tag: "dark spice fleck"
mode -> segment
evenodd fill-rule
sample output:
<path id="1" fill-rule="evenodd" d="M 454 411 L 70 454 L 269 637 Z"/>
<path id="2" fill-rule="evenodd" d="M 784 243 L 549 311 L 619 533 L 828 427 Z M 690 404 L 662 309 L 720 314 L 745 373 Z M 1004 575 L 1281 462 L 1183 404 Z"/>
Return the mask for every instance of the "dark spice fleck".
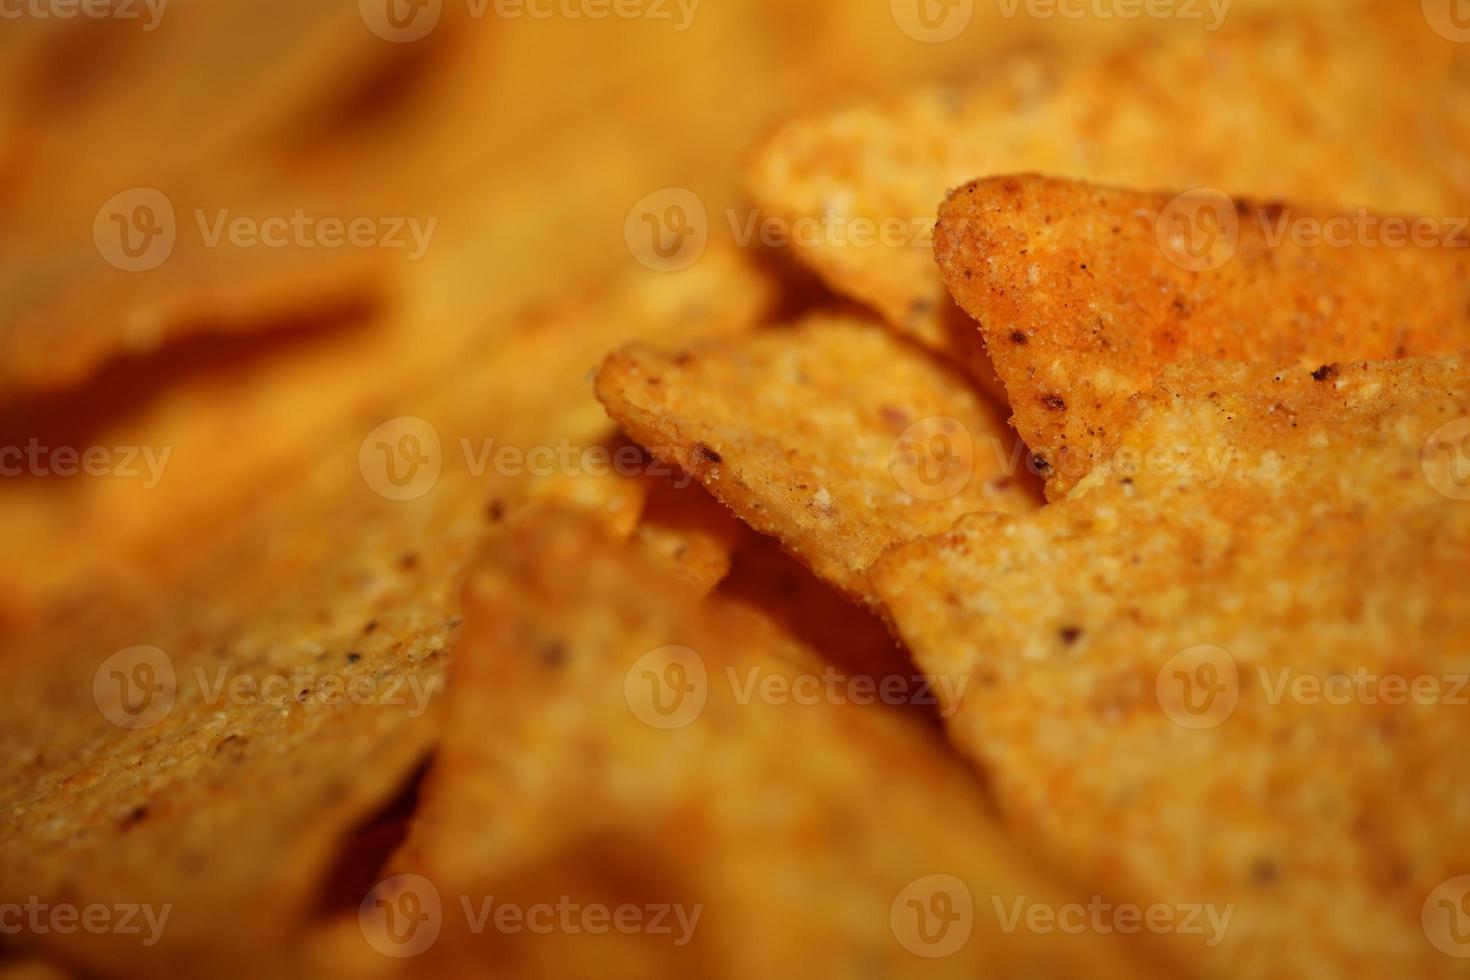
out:
<path id="1" fill-rule="evenodd" d="M 1319 382 L 1324 382 L 1333 379 L 1338 375 L 1339 371 L 1337 365 L 1324 365 L 1312 373 L 1312 377 Z"/>
<path id="2" fill-rule="evenodd" d="M 1059 634 L 1064 643 L 1071 645 L 1077 642 L 1080 638 L 1083 632 L 1081 628 L 1073 626 L 1062 627 Z"/>
<path id="3" fill-rule="evenodd" d="M 1010 333 L 1010 340 L 1017 345 L 1026 345 L 1029 341 L 1027 336 L 1023 331 L 1015 330 Z"/>
<path id="4" fill-rule="evenodd" d="M 1060 395 L 1054 394 L 1048 394 L 1041 396 L 1040 400 L 1043 405 L 1051 410 L 1062 411 L 1066 411 L 1066 402 Z"/>
<path id="5" fill-rule="evenodd" d="M 372 619 L 365 624 L 362 630 L 362 634 L 370 634 L 378 628 L 379 624 L 378 619 Z"/>
<path id="6" fill-rule="evenodd" d="M 346 655 L 347 662 L 354 664 L 361 660 L 361 655 L 357 652 L 348 652 Z"/>
<path id="7" fill-rule="evenodd" d="M 498 523 L 504 518 L 504 505 L 498 500 L 491 500 L 487 505 L 485 513 L 487 519 L 493 523 Z"/>
<path id="8" fill-rule="evenodd" d="M 419 561 L 418 556 L 412 552 L 407 552 L 399 560 L 399 565 L 402 570 L 412 570 L 417 568 Z"/>
<path id="9" fill-rule="evenodd" d="M 1273 884 L 1278 880 L 1280 873 L 1279 867 L 1275 862 L 1268 859 L 1261 859 L 1254 864 L 1251 870 L 1251 876 L 1254 882 L 1259 885 L 1268 885 Z"/>
<path id="10" fill-rule="evenodd" d="M 883 418 L 891 425 L 895 427 L 907 426 L 909 420 L 908 415 L 900 408 L 886 404 L 880 407 L 880 412 Z"/>
<path id="11" fill-rule="evenodd" d="M 539 660 L 545 666 L 551 669 L 558 669 L 564 665 L 567 659 L 567 651 L 565 643 L 560 640 L 554 640 L 542 646 L 539 652 Z"/>
<path id="12" fill-rule="evenodd" d="M 141 822 L 148 817 L 149 811 L 147 805 L 140 805 L 133 808 L 123 819 L 121 824 L 124 829 L 135 825 Z"/>
<path id="13" fill-rule="evenodd" d="M 719 464 L 723 462 L 722 456 L 712 448 L 701 443 L 696 446 L 696 454 L 701 461 L 714 464 Z"/>

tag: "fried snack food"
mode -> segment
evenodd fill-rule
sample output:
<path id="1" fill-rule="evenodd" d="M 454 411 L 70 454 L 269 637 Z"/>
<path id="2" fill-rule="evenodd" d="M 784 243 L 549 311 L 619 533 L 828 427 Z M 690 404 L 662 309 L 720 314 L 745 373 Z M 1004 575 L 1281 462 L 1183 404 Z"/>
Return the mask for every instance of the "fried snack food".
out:
<path id="1" fill-rule="evenodd" d="M 872 678 L 905 691 L 905 699 L 931 724 L 935 719 L 936 698 L 876 611 L 860 606 L 816 576 L 814 572 L 784 550 L 776 539 L 749 532 L 732 555 L 729 573 L 717 590 L 722 599 L 769 621 L 773 630 L 794 637 L 801 645 L 815 651 L 822 660 L 851 675 Z"/>
<path id="2" fill-rule="evenodd" d="M 634 346 L 609 357 L 598 374 L 597 393 L 615 421 L 652 453 L 691 474 L 756 530 L 776 537 L 823 578 L 853 597 L 871 599 L 865 570 L 889 545 L 948 527 L 959 515 L 979 510 L 1021 511 L 1036 506 L 1015 439 L 989 403 L 957 372 L 856 314 L 821 314 L 794 326 L 672 353 Z"/>
<path id="3" fill-rule="evenodd" d="M 946 191 L 981 176 L 1032 171 L 1138 187 L 1218 187 L 1266 200 L 1275 197 L 1397 213 L 1463 215 L 1470 201 L 1470 109 L 1466 109 L 1466 50 L 1429 30 L 1418 6 L 1389 1 L 1343 4 L 1328 13 L 1305 6 L 1252 17 L 1238 12 L 1218 32 L 1182 31 L 1107 53 L 1000 58 L 986 74 L 964 87 L 935 88 L 791 121 L 775 130 L 754 158 L 747 180 L 760 211 L 789 223 L 819 221 L 835 229 L 870 228 L 873 233 L 817 235 L 796 252 L 838 293 L 868 303 L 895 327 L 966 364 L 975 362 L 973 335 L 956 328 L 948 295 L 932 261 L 928 232 Z"/>
<path id="4" fill-rule="evenodd" d="M 54 242 L 54 249 L 12 238 L 0 242 L 0 301 L 6 310 L 0 322 L 0 405 L 33 391 L 51 391 L 85 381 L 111 358 L 143 355 L 185 336 L 243 334 L 360 317 L 381 306 L 389 263 L 373 251 L 213 247 L 200 241 L 178 247 L 161 265 L 138 273 L 108 265 L 89 241 Z M 130 247 L 142 247 L 146 238 L 135 236 Z"/>
<path id="5" fill-rule="evenodd" d="M 895 550 L 872 573 L 893 620 L 924 670 L 971 681 L 949 724 L 950 737 L 984 770 L 1010 823 L 1066 868 L 1117 902 L 1203 905 L 1230 919 L 1212 950 L 1197 953 L 1189 972 L 1202 977 L 1461 975 L 1439 897 L 1452 903 L 1470 829 L 1470 783 L 1462 747 L 1470 728 L 1462 703 L 1470 620 L 1461 585 L 1470 571 L 1470 362 L 1456 358 L 1344 364 L 1314 373 L 1221 362 L 1172 367 L 1137 405 L 1118 458 L 1099 468 L 1066 500 L 1024 517 L 972 515 L 948 533 Z"/>
<path id="6" fill-rule="evenodd" d="M 1058 500 L 1115 447 L 1131 396 L 1149 389 L 1166 364 L 1198 358 L 1253 361 L 1279 366 L 1295 362 L 1313 368 L 1343 360 L 1401 358 L 1470 350 L 1470 226 L 1442 221 L 1316 211 L 1288 203 L 1257 204 L 1213 192 L 1151 193 L 1032 175 L 985 178 L 954 191 L 942 209 L 934 249 L 949 288 L 966 312 L 979 322 L 994 366 L 1006 387 L 1016 427 L 1047 478 L 1047 496 Z"/>
<path id="7" fill-rule="evenodd" d="M 321 880 L 347 833 L 409 780 L 438 738 L 437 695 L 460 621 L 462 571 L 488 531 L 534 497 L 537 448 L 570 446 L 566 475 L 596 482 L 603 460 L 586 451 L 607 440 L 612 428 L 591 393 L 587 371 L 607 349 L 632 337 L 716 336 L 751 328 L 769 313 L 769 283 L 743 263 L 710 261 L 688 274 L 632 276 L 608 295 L 530 318 L 498 337 L 452 376 L 383 395 L 373 414 L 326 438 L 283 493 L 235 513 L 232 522 L 177 544 L 176 567 L 131 589 L 81 603 L 2 639 L 0 652 L 0 902 L 147 907 L 156 913 L 158 932 L 42 932 L 27 939 L 64 962 L 132 974 L 256 976 L 297 967 L 295 940 L 307 931 Z M 596 511 L 587 518 L 623 535 L 635 531 Z M 514 450 L 508 462 L 498 463 L 487 445 Z M 615 479 L 648 483 L 637 473 Z"/>
<path id="8" fill-rule="evenodd" d="M 673 480 L 658 480 L 651 489 L 634 536 L 640 548 L 650 554 L 659 556 L 697 592 L 706 593 L 716 587 L 730 572 L 733 553 L 749 532 L 732 514 L 686 476 L 680 472 Z"/>
<path id="9" fill-rule="evenodd" d="M 746 688 L 752 679 L 770 693 L 825 669 L 815 652 L 722 598 L 700 599 L 636 546 L 622 547 L 579 512 L 530 511 L 491 544 L 468 584 L 466 634 L 453 667 L 451 721 L 397 874 L 364 902 L 368 944 L 418 944 L 404 975 L 471 976 L 490 963 L 507 976 L 596 975 L 603 976 L 1139 976 L 1119 937 L 1004 932 L 991 907 L 991 896 L 1055 903 L 1059 891 L 1035 875 L 996 828 L 977 784 L 931 729 L 881 704 L 859 704 L 840 683 L 834 695 L 799 701 Z M 432 942 L 377 909 L 407 894 L 436 897 L 442 912 Z M 498 909 L 518 909 L 534 924 L 538 906 L 569 909 L 549 930 L 507 926 Z M 630 928 L 582 929 L 583 915 L 595 910 L 631 910 Z M 916 928 L 916 912 L 945 916 Z"/>
<path id="10" fill-rule="evenodd" d="M 403 52 L 367 31 L 359 11 L 328 0 L 265 0 L 255 4 L 221 3 L 196 7 L 140 2 L 115 16 L 7 20 L 29 38 L 15 53 L 10 112 L 0 109 L 5 185 L 0 200 L 0 403 L 29 388 L 55 390 L 82 381 L 109 358 L 146 352 L 184 335 L 265 331 L 380 301 L 395 258 L 420 247 L 408 230 L 385 227 L 414 215 L 422 234 L 432 214 L 365 198 L 298 166 L 292 152 L 308 131 L 316 139 L 344 135 L 323 109 L 386 80 Z M 353 244 L 368 240 L 403 241 L 406 247 Z M 250 224 L 240 235 L 231 230 L 241 220 Z"/>

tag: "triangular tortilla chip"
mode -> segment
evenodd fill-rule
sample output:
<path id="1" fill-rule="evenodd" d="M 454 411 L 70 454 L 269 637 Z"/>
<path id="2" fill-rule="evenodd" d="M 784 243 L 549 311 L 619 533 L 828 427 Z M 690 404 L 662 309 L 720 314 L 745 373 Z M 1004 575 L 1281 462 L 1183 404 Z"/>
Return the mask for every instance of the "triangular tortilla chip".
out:
<path id="1" fill-rule="evenodd" d="M 954 192 L 943 208 L 934 251 L 956 300 L 980 324 L 993 362 L 1008 391 L 1014 423 L 1036 458 L 1052 499 L 1061 497 L 1115 446 L 1130 397 L 1149 388 L 1166 364 L 1198 358 L 1257 361 L 1278 366 L 1298 362 L 1312 368 L 1343 360 L 1401 358 L 1470 350 L 1470 225 L 1460 222 L 1317 212 L 1291 204 L 1256 204 L 1215 192 L 1149 193 L 1029 175 L 980 180 Z"/>
<path id="2" fill-rule="evenodd" d="M 19 939 L 69 963 L 129 974 L 266 975 L 292 966 L 335 846 L 419 767 L 437 736 L 436 696 L 460 621 L 460 577 L 485 533 L 533 499 L 544 465 L 534 451 L 570 449 L 556 476 L 599 483 L 607 459 L 592 454 L 613 432 L 591 392 L 587 371 L 607 349 L 634 337 L 667 340 L 750 329 L 769 314 L 769 282 L 729 255 L 678 275 L 643 272 L 603 297 L 532 319 L 492 338 L 452 376 L 380 396 L 378 412 L 333 435 L 283 494 L 177 546 L 177 567 L 124 593 L 82 603 L 59 619 L 4 637 L 0 663 L 0 902 L 148 907 L 168 917 L 161 931 L 40 931 Z M 647 491 L 646 476 L 615 476 Z M 608 513 L 588 518 L 611 528 Z M 497 463 L 493 449 L 515 451 Z"/>
<path id="3" fill-rule="evenodd" d="M 1117 461 L 1096 471 L 1069 499 L 1025 518 L 973 515 L 947 534 L 904 547 L 878 564 L 874 580 L 898 628 L 923 669 L 969 683 L 949 725 L 951 736 L 986 772 L 1009 819 L 1057 861 L 1115 901 L 1231 910 L 1217 945 L 1191 960 L 1191 975 L 1218 978 L 1352 975 L 1450 977 L 1463 972 L 1438 899 L 1457 903 L 1456 877 L 1470 872 L 1470 767 L 1466 761 L 1470 610 L 1462 591 L 1470 571 L 1470 363 L 1448 359 L 1351 364 L 1313 374 L 1220 363 L 1173 368 L 1140 404 Z"/>
<path id="4" fill-rule="evenodd" d="M 623 429 L 656 456 L 677 463 L 758 531 L 774 536 L 828 581 L 854 597 L 870 598 L 865 570 L 888 546 L 948 527 L 959 515 L 979 510 L 1021 511 L 1036 506 L 1016 439 L 987 401 L 959 373 L 858 315 L 816 315 L 798 326 L 670 354 L 635 346 L 610 357 L 598 374 L 597 394 Z"/>
<path id="5" fill-rule="evenodd" d="M 1470 114 L 1463 109 L 1470 50 L 1431 31 L 1417 4 L 1385 1 L 1338 4 L 1328 13 L 1307 6 L 1254 17 L 1234 11 L 1219 31 L 1195 30 L 1148 38 L 1110 54 L 1062 53 L 1001 59 L 966 86 L 934 89 L 792 121 L 775 130 L 754 160 L 747 181 L 762 213 L 789 224 L 816 221 L 838 231 L 813 237 L 797 251 L 836 292 L 871 304 L 891 325 L 969 365 L 980 351 L 954 323 L 952 305 L 932 262 L 927 233 L 947 190 L 982 176 L 1032 171 L 1139 187 L 1218 187 L 1264 199 L 1276 197 L 1400 213 L 1463 215 L 1470 204 Z M 903 228 L 900 247 L 876 235 L 857 237 L 840 229 Z"/>
<path id="6" fill-rule="evenodd" d="M 780 692 L 826 675 L 819 655 L 725 599 L 700 600 L 635 548 L 622 549 L 582 516 L 552 511 L 529 515 L 492 544 L 468 588 L 466 637 L 454 666 L 452 720 L 399 873 L 364 902 L 367 942 L 414 952 L 414 976 L 472 976 L 490 962 L 507 976 L 596 975 L 634 977 L 722 974 L 748 976 L 1137 976 L 1120 937 L 1007 930 L 995 909 L 1017 899 L 1058 907 L 1062 899 L 996 831 L 978 786 L 919 720 L 880 704 L 861 704 L 834 673 L 832 692 L 790 701 Z M 550 933 L 504 926 L 495 908 L 530 910 L 546 904 L 571 910 Z M 374 903 L 412 893 L 419 908 L 438 907 L 432 919 L 386 921 Z M 621 908 L 648 928 L 584 930 L 583 915 Z"/>

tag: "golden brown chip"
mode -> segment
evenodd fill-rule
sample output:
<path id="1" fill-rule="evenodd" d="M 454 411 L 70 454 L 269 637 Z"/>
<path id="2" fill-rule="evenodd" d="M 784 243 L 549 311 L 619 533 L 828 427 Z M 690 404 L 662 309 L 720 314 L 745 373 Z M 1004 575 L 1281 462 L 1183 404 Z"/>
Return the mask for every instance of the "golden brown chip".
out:
<path id="1" fill-rule="evenodd" d="M 1257 16 L 1234 12 L 1219 31 L 1192 30 L 1143 39 L 1111 54 L 1065 53 L 1002 59 L 967 87 L 930 90 L 792 121 L 777 130 L 758 153 L 748 179 L 761 211 L 788 223 L 820 221 L 835 229 L 890 227 L 889 236 L 827 233 L 798 251 L 836 291 L 871 304 L 888 322 L 936 349 L 972 362 L 979 348 L 953 325 L 952 306 L 933 262 L 927 234 L 946 191 L 981 176 L 1032 171 L 1138 187 L 1217 187 L 1263 199 L 1276 197 L 1400 213 L 1463 215 L 1470 201 L 1470 116 L 1465 102 L 1467 50 L 1430 31 L 1418 5 L 1387 1 L 1337 5 L 1330 13 L 1303 7 Z"/>
<path id="2" fill-rule="evenodd" d="M 260 976 L 291 965 L 334 851 L 350 830 L 408 780 L 437 739 L 436 695 L 460 619 L 460 576 L 486 531 L 528 502 L 546 450 L 569 477 L 599 469 L 610 426 L 593 396 L 587 371 L 607 349 L 638 335 L 658 339 L 746 330 L 768 314 L 769 284 L 746 266 L 714 260 L 686 274 L 633 277 L 610 295 L 519 324 L 453 374 L 382 395 L 376 413 L 332 434 L 287 482 L 291 491 L 235 513 L 232 520 L 178 543 L 168 572 L 3 638 L 0 666 L 0 901 L 151 908 L 159 930 L 34 933 L 25 939 L 71 964 L 136 973 Z"/>
<path id="3" fill-rule="evenodd" d="M 1215 911 L 1218 943 L 1194 956 L 1190 973 L 1206 977 L 1345 976 L 1458 976 L 1467 947 L 1454 919 L 1470 882 L 1463 844 L 1470 832 L 1470 769 L 1461 750 L 1470 731 L 1464 700 L 1470 669 L 1470 611 L 1461 588 L 1470 569 L 1470 363 L 1455 359 L 1346 364 L 1315 374 L 1222 363 L 1172 367 L 1138 407 L 1118 455 L 1062 502 L 1025 517 L 973 515 L 945 534 L 901 548 L 874 569 L 876 587 L 923 670 L 970 682 L 949 723 L 951 736 L 988 774 L 1009 820 L 1063 866 L 1116 902 L 1165 905 L 1176 928 L 1189 907 Z"/>
<path id="4" fill-rule="evenodd" d="M 450 730 L 432 773 L 403 865 L 363 903 L 366 942 L 391 953 L 413 952 L 409 975 L 473 976 L 491 962 L 508 975 L 689 976 L 1087 976 L 1138 975 L 1117 937 L 1004 928 L 996 910 L 1017 900 L 1058 907 L 1063 895 L 1033 873 L 995 826 L 976 783 L 927 727 L 833 675 L 820 692 L 805 683 L 824 677 L 816 653 L 722 598 L 700 600 L 656 560 L 618 545 L 583 515 L 545 511 L 529 515 L 493 544 L 468 586 L 466 636 L 454 665 Z M 627 928 L 588 929 L 589 916 L 619 915 Z M 418 923 L 396 913 L 419 908 Z"/>
<path id="5" fill-rule="evenodd" d="M 1027 175 L 979 180 L 953 193 L 942 210 L 935 240 L 935 255 L 959 304 L 980 323 L 995 368 L 1007 387 L 1015 424 L 1047 478 L 1048 496 L 1059 499 L 1113 448 L 1131 396 L 1149 389 L 1164 365 L 1194 358 L 1249 360 L 1275 365 L 1297 362 L 1314 368 L 1341 360 L 1397 358 L 1449 353 L 1470 348 L 1470 230 L 1444 221 L 1316 211 L 1290 204 L 1254 204 L 1215 192 L 1149 193 Z"/>
<path id="6" fill-rule="evenodd" d="M 265 330 L 375 304 L 400 258 L 419 249 L 434 214 L 344 192 L 347 182 L 321 179 L 290 165 L 299 126 L 321 140 L 335 132 L 321 104 L 352 99 L 357 87 L 381 84 L 404 50 L 373 35 L 358 10 L 329 0 L 265 0 L 257 4 L 219 3 L 196 7 L 141 4 L 116 16 L 63 18 L 14 26 L 30 33 L 7 80 L 17 103 L 4 149 L 6 182 L 0 199 L 0 403 L 30 389 L 54 390 L 85 379 L 108 359 L 145 352 L 179 336 Z"/>
<path id="7" fill-rule="evenodd" d="M 769 621 L 773 630 L 793 637 L 803 646 L 815 651 L 824 663 L 832 664 L 850 674 L 871 677 L 890 684 L 902 684 L 905 690 L 922 686 L 912 661 L 876 612 L 857 604 L 817 577 L 811 570 L 783 550 L 775 539 L 749 533 L 732 557 L 729 575 L 719 586 L 718 594 L 725 600 Z M 922 703 L 933 698 L 916 696 L 912 700 L 931 721 L 933 709 Z"/>
<path id="8" fill-rule="evenodd" d="M 958 515 L 979 510 L 1018 511 L 1034 506 L 1018 445 L 993 408 L 956 372 L 858 316 L 826 314 L 798 326 L 669 354 L 638 346 L 610 357 L 598 374 L 597 392 L 612 417 L 650 452 L 690 473 L 755 529 L 774 536 L 827 580 L 853 596 L 869 598 L 865 570 L 889 545 L 948 527 Z"/>
<path id="9" fill-rule="evenodd" d="M 671 479 L 659 480 L 652 489 L 634 536 L 640 547 L 650 554 L 660 556 L 698 592 L 705 593 L 717 586 L 730 571 L 732 553 L 748 531 L 733 515 L 700 487 L 690 485 L 690 478 L 679 472 Z"/>
<path id="10" fill-rule="evenodd" d="M 0 401 L 9 402 L 30 389 L 56 389 L 85 379 L 110 358 L 146 353 L 188 334 L 260 331 L 369 312 L 383 300 L 388 272 L 406 259 L 404 250 L 349 245 L 345 229 L 353 217 L 323 200 L 303 206 L 301 193 L 263 192 L 247 185 L 194 186 L 156 181 L 152 186 L 123 188 L 78 210 L 44 215 L 0 237 Z M 413 254 L 432 245 L 433 227 L 415 217 L 418 238 L 399 233 Z M 371 234 L 387 239 L 386 227 L 375 225 Z M 33 228 L 58 229 L 47 236 Z"/>
<path id="11" fill-rule="evenodd" d="M 72 975 L 57 964 L 38 958 L 28 957 L 23 959 L 9 960 L 0 960 L 0 980 L 66 980 Z"/>

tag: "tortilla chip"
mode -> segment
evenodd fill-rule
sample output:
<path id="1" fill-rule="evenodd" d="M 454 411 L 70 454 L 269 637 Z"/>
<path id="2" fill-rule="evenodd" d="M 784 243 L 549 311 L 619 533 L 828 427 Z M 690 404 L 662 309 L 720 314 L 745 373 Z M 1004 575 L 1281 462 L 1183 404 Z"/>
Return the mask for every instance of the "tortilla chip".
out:
<path id="1" fill-rule="evenodd" d="M 955 372 L 857 315 L 814 316 L 798 326 L 670 354 L 638 346 L 611 356 L 598 374 L 597 393 L 613 418 L 652 453 L 691 474 L 756 530 L 776 537 L 822 577 L 854 597 L 871 598 L 865 570 L 889 545 L 948 527 L 960 514 L 981 510 L 1023 511 L 1034 506 L 1014 438 L 994 409 Z"/>
<path id="2" fill-rule="evenodd" d="M 315 222 L 424 214 L 347 192 L 343 181 L 318 180 L 291 165 L 288 129 L 303 126 L 318 138 L 334 132 L 319 106 L 382 82 L 404 50 L 369 33 L 357 8 L 330 0 L 266 0 L 252 4 L 171 5 L 138 3 L 114 16 L 53 18 L 47 23 L 15 24 L 29 35 L 15 53 L 14 114 L 0 159 L 6 178 L 0 208 L 0 401 L 9 401 L 19 389 L 57 389 L 84 379 L 109 358 L 144 352 L 185 334 L 264 330 L 377 302 L 383 296 L 386 272 L 407 251 L 332 245 L 333 235 Z M 257 222 L 310 219 L 282 245 L 233 246 L 227 230 L 215 241 L 212 229 L 220 213 Z"/>
<path id="3" fill-rule="evenodd" d="M 29 957 L 24 959 L 0 961 L 0 980 L 66 980 L 72 975 L 57 964 L 39 958 Z"/>
<path id="4" fill-rule="evenodd" d="M 1470 869 L 1463 845 L 1470 833 L 1470 769 L 1461 750 L 1470 731 L 1462 681 L 1470 674 L 1470 612 L 1461 587 L 1470 571 L 1470 513 L 1464 438 L 1470 426 L 1470 361 L 1454 359 L 1344 364 L 1315 374 L 1224 363 L 1171 367 L 1138 406 L 1117 459 L 1099 468 L 1069 499 L 1023 518 L 976 514 L 945 534 L 900 549 L 874 569 L 878 591 L 923 670 L 970 683 L 949 724 L 952 739 L 988 773 L 1006 815 L 1058 863 L 1117 902 L 1163 903 L 1179 914 L 1189 902 L 1232 914 L 1217 947 L 1196 953 L 1189 972 L 1202 977 L 1461 975 L 1433 897 Z M 1412 693 L 1426 682 L 1438 686 L 1433 704 Z"/>
<path id="5" fill-rule="evenodd" d="M 608 347 L 638 335 L 664 340 L 747 329 L 766 316 L 771 298 L 765 278 L 739 262 L 713 260 L 687 274 L 634 276 L 608 296 L 537 316 L 489 342 L 454 375 L 379 396 L 379 412 L 322 441 L 315 460 L 289 482 L 290 490 L 177 547 L 174 568 L 3 639 L 0 668 L 0 902 L 139 904 L 170 912 L 158 941 L 144 946 L 148 934 L 43 932 L 24 939 L 70 964 L 132 973 L 261 975 L 291 967 L 322 878 L 341 839 L 413 775 L 438 736 L 435 698 L 460 619 L 460 576 L 486 532 L 529 501 L 535 481 L 529 453 L 540 447 L 572 446 L 567 472 L 580 471 L 611 427 L 591 394 L 587 370 Z M 486 439 L 517 452 L 507 463 L 478 465 Z M 126 703 L 145 712 L 135 728 Z"/>
<path id="6" fill-rule="evenodd" d="M 1470 116 L 1462 111 L 1470 52 L 1430 31 L 1417 5 L 1389 1 L 1336 5 L 1329 14 L 1306 7 L 1259 16 L 1232 15 L 1219 32 L 1189 31 L 1144 40 L 1110 54 L 1041 54 L 1006 59 L 967 87 L 933 89 L 786 123 L 772 134 L 754 160 L 747 180 L 764 214 L 786 222 L 828 221 L 833 229 L 872 228 L 874 235 L 826 233 L 797 251 L 839 293 L 868 303 L 897 329 L 967 364 L 979 348 L 954 326 L 951 303 L 933 263 L 928 232 L 947 190 L 984 175 L 1034 171 L 1137 187 L 1219 187 L 1252 195 L 1429 215 L 1465 214 L 1470 204 Z"/>
<path id="7" fill-rule="evenodd" d="M 728 577 L 720 583 L 718 594 L 726 601 L 768 621 L 773 630 L 791 636 L 804 647 L 816 652 L 822 664 L 831 664 L 852 675 L 869 677 L 916 694 L 909 700 L 928 721 L 933 721 L 932 696 L 917 696 L 918 688 L 926 686 L 908 655 L 876 612 L 856 603 L 817 577 L 811 570 L 783 550 L 775 539 L 749 533 L 733 556 Z"/>
<path id="8" fill-rule="evenodd" d="M 1170 362 L 1206 358 L 1316 367 L 1342 360 L 1414 357 L 1470 350 L 1470 229 L 1424 218 L 1422 245 L 1410 238 L 1411 219 L 1314 212 L 1289 204 L 1256 205 L 1215 193 L 1155 194 L 1027 175 L 980 180 L 955 191 L 942 210 L 934 249 L 950 288 L 964 309 L 979 322 L 993 361 L 1008 391 L 1016 426 L 1048 479 L 1048 496 L 1059 499 L 1114 447 L 1132 395 L 1147 389 Z"/>
<path id="9" fill-rule="evenodd" d="M 469 584 L 467 636 L 454 665 L 452 719 L 399 873 L 364 903 L 367 942 L 414 952 L 407 975 L 474 976 L 489 962 L 509 976 L 814 975 L 1092 976 L 1137 975 L 1116 936 L 1005 933 L 991 908 L 991 895 L 1055 902 L 1056 888 L 1035 876 L 995 828 L 978 787 L 928 730 L 903 713 L 837 696 L 799 703 L 741 691 L 751 678 L 773 689 L 816 674 L 814 653 L 722 599 L 700 599 L 636 548 L 622 548 L 576 512 L 527 514 L 493 545 Z M 408 930 L 389 931 L 375 903 L 410 891 L 438 897 L 437 941 Z M 529 911 L 539 903 L 571 909 L 571 924 L 543 932 L 497 926 L 493 917 L 477 933 L 470 915 L 507 907 Z M 666 910 L 657 928 L 593 931 L 577 927 L 585 910 Z M 914 911 L 942 891 L 955 920 L 922 937 L 912 926 Z M 663 700 L 648 679 L 682 672 L 687 685 L 675 701 Z"/>
<path id="10" fill-rule="evenodd" d="M 683 577 L 694 590 L 702 594 L 714 589 L 730 571 L 733 552 L 747 532 L 742 524 L 700 487 L 687 485 L 689 478 L 680 473 L 675 479 L 658 481 L 652 489 L 640 522 L 634 534 L 639 547 L 649 554 L 661 557 L 672 571 Z"/>
<path id="11" fill-rule="evenodd" d="M 0 400 L 11 401 L 28 389 L 56 389 L 85 379 L 109 358 L 145 353 L 187 334 L 259 331 L 370 311 L 383 300 L 388 272 L 404 254 L 380 248 L 321 247 L 308 238 L 288 239 L 284 247 L 269 246 L 231 232 L 229 222 L 248 221 L 248 229 L 265 229 L 264 221 L 289 221 L 298 209 L 319 218 L 342 213 L 326 202 L 303 202 L 299 189 L 293 196 L 226 184 L 204 188 L 165 183 L 142 188 L 122 188 L 91 203 L 84 214 L 64 211 L 47 215 L 39 227 L 60 229 L 49 235 L 37 235 L 30 223 L 0 238 L 0 304 L 6 312 L 0 324 Z"/>

